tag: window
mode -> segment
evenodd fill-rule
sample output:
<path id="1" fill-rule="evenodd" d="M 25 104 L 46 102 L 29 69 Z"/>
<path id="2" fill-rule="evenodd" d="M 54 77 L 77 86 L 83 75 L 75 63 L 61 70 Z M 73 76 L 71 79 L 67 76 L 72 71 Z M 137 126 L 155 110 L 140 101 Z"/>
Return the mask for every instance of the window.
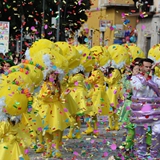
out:
<path id="1" fill-rule="evenodd" d="M 146 37 L 146 53 L 148 54 L 149 51 L 151 47 L 151 37 Z"/>

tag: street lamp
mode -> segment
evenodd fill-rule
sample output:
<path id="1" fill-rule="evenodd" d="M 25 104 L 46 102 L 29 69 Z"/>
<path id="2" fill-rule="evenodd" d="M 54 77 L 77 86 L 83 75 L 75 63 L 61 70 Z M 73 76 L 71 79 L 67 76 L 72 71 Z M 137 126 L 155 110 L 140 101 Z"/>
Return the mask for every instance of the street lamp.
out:
<path id="1" fill-rule="evenodd" d="M 57 18 L 58 16 L 57 21 L 57 28 L 56 41 L 59 41 L 60 28 L 61 18 L 61 10 L 60 12 L 61 6 L 61 0 L 59 0 L 58 9 L 58 14 Z"/>
<path id="2" fill-rule="evenodd" d="M 25 18 L 25 16 L 23 15 L 21 15 L 21 31 L 20 44 L 20 52 L 22 52 L 23 42 L 24 38 L 23 40 L 23 27 L 24 23 L 23 25 Z"/>
<path id="3" fill-rule="evenodd" d="M 43 38 L 44 32 L 44 23 L 45 11 L 45 0 L 43 0 L 43 5 L 42 9 L 43 7 L 43 12 L 42 23 L 41 34 L 41 38 Z"/>

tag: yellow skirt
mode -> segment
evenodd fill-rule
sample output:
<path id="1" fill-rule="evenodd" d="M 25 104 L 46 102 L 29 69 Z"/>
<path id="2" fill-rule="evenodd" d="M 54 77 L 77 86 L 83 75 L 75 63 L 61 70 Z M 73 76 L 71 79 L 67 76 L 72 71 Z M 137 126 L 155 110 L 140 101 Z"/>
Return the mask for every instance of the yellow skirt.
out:
<path id="1" fill-rule="evenodd" d="M 12 143 L 6 142 L 0 143 L 0 160 L 6 160 L 4 159 L 9 160 L 19 160 L 21 156 L 24 160 L 29 160 L 29 158 L 27 154 L 25 154 L 24 148 L 15 140 L 14 139 Z"/>
<path id="2" fill-rule="evenodd" d="M 62 102 L 67 109 L 68 109 L 69 113 L 73 116 L 75 116 L 78 110 L 78 107 L 76 103 L 69 93 L 67 93 L 63 92 L 62 97 L 62 101 L 64 102 Z"/>
<path id="3" fill-rule="evenodd" d="M 89 95 L 92 99 L 93 103 L 93 109 L 91 113 L 90 111 L 90 115 L 97 115 L 95 114 L 104 115 L 108 115 L 112 113 L 112 107 L 110 107 L 110 103 L 107 95 L 104 88 L 102 87 L 103 88 L 95 89 L 91 89 Z"/>
<path id="4" fill-rule="evenodd" d="M 70 94 L 71 96 L 74 100 L 78 108 L 77 109 L 77 114 L 89 114 L 92 110 L 92 102 L 90 98 L 88 96 L 87 91 L 84 90 L 86 89 L 79 87 L 78 86 L 74 92 L 74 88 L 73 90 L 72 88 Z"/>
<path id="5" fill-rule="evenodd" d="M 68 127 L 72 124 L 70 123 L 74 123 L 74 120 L 69 112 L 63 105 L 60 100 L 56 101 L 52 102 L 54 103 L 46 102 L 42 102 L 41 106 L 42 111 L 39 111 L 42 112 L 43 110 L 47 110 L 45 111 L 45 115 L 43 119 L 44 121 L 44 130 L 49 133 L 51 134 L 52 133 L 57 130 L 59 130 L 63 131 Z"/>
<path id="6" fill-rule="evenodd" d="M 117 108 L 118 102 L 118 98 L 119 100 L 122 96 L 121 97 L 121 92 L 119 87 L 110 86 L 107 90 L 106 92 L 108 96 L 110 103 L 110 104 L 113 108 Z"/>
<path id="7" fill-rule="evenodd" d="M 29 129 L 29 133 L 32 138 L 35 138 L 37 134 L 39 128 L 43 128 L 42 121 L 41 117 L 40 116 L 37 111 L 33 108 L 32 107 L 32 111 L 29 113 L 23 113 L 22 115 L 21 124 L 25 126 Z"/>

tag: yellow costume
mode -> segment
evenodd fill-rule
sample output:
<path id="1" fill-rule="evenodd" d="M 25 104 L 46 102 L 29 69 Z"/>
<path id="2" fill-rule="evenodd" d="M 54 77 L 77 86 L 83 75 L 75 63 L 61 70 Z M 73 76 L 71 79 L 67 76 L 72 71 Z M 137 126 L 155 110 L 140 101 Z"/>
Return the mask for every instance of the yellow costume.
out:
<path id="1" fill-rule="evenodd" d="M 25 159 L 23 160 L 29 160 L 29 158 L 27 154 L 26 155 L 24 149 L 20 143 L 21 143 L 20 139 L 17 135 L 17 131 L 12 124 L 7 121 L 1 121 L 0 124 L 0 137 L 1 141 L 0 146 L 0 159 L 3 160 L 19 160 L 21 156 L 21 158 Z"/>
<path id="2" fill-rule="evenodd" d="M 29 146 L 33 144 L 34 145 L 30 147 L 32 147 L 37 144 L 36 138 L 38 139 L 39 143 L 38 143 L 39 145 L 42 144 L 43 140 L 42 139 L 42 134 L 40 134 L 41 131 L 43 127 L 41 118 L 39 114 L 38 115 L 38 111 L 33 108 L 32 107 L 32 111 L 31 112 L 27 112 L 22 114 L 22 120 L 21 118 L 20 128 L 23 129 L 24 129 L 26 126 L 27 130 L 25 128 L 26 133 L 28 129 L 29 132 L 26 134 L 29 134 L 30 138 L 29 140 L 28 137 L 25 141 L 27 140 L 27 145 L 29 145 Z M 27 136 L 22 133 L 21 137 L 26 138 L 23 136 Z M 39 147 L 37 146 L 35 146 L 35 147 Z"/>
<path id="3" fill-rule="evenodd" d="M 92 128 L 91 123 L 89 119 L 88 117 L 87 124 L 88 128 L 87 129 L 83 134 L 87 134 L 94 133 L 96 135 L 100 134 L 97 131 L 98 128 L 97 123 L 97 115 L 108 115 L 112 113 L 112 107 L 109 106 L 109 100 L 107 95 L 105 89 L 106 88 L 104 84 L 104 75 L 101 70 L 97 70 L 99 69 L 92 71 L 91 75 L 87 80 L 86 78 L 86 83 L 90 84 L 92 86 L 91 90 L 90 88 L 89 97 L 92 97 L 91 98 L 93 102 L 92 111 L 89 115 L 91 115 L 93 116 L 92 121 L 93 119 L 93 125 L 94 129 Z"/>
<path id="4" fill-rule="evenodd" d="M 91 114 L 94 115 L 98 115 L 96 114 L 103 115 L 110 115 L 108 114 L 112 113 L 112 106 L 110 109 L 109 100 L 105 90 L 104 81 L 104 74 L 99 70 L 94 70 L 89 78 L 87 79 L 86 80 L 87 83 L 91 84 L 93 88 L 90 91 L 89 95 L 92 99 L 93 103 L 93 110 Z"/>
<path id="5" fill-rule="evenodd" d="M 110 75 L 108 76 L 110 77 L 105 77 L 105 80 L 108 85 L 107 94 L 109 98 L 110 104 L 110 106 L 112 106 L 114 111 L 116 111 L 116 109 L 118 106 L 118 101 L 121 97 L 122 98 L 120 81 L 121 79 L 121 75 L 119 70 L 118 69 L 114 69 Z M 119 129 L 118 124 L 118 116 L 115 112 L 113 113 L 114 119 L 115 121 L 113 122 L 112 117 L 113 116 L 109 116 L 109 125 L 110 129 L 114 129 L 117 130 Z M 114 128 L 112 124 L 113 123 L 114 123 Z"/>
<path id="6" fill-rule="evenodd" d="M 51 82 L 44 82 L 38 96 L 40 106 L 39 111 L 40 115 L 44 116 L 43 117 L 43 122 L 45 134 L 45 139 L 47 146 L 47 152 L 46 157 L 52 157 L 51 144 L 52 138 L 54 138 L 54 141 L 56 145 L 55 148 L 58 152 L 55 153 L 56 158 L 61 157 L 61 154 L 59 150 L 59 147 L 62 140 L 62 136 L 63 132 L 66 128 L 70 126 L 70 124 L 74 122 L 70 114 L 66 108 L 64 106 L 60 98 L 60 90 Z M 45 116 L 44 114 L 45 112 Z"/>
<path id="7" fill-rule="evenodd" d="M 0 160 L 9 159 L 14 160 L 18 160 L 21 158 L 20 157 L 26 160 L 30 160 L 29 159 L 28 155 L 25 155 L 24 149 L 23 143 L 24 145 L 23 138 L 24 137 L 20 137 L 18 131 L 19 133 L 19 127 L 18 125 L 20 121 L 21 117 L 20 115 L 25 112 L 29 106 L 29 103 L 31 98 L 30 94 L 26 93 L 24 89 L 23 89 L 18 86 L 9 84 L 9 85 L 4 86 L 0 91 L 1 95 L 0 96 L 0 142 Z"/>
<path id="8" fill-rule="evenodd" d="M 60 94 L 58 90 L 52 86 L 51 82 L 44 82 L 44 84 L 43 84 L 39 94 L 39 99 L 41 100 L 40 104 L 41 103 L 42 110 L 40 112 L 41 115 L 45 110 L 46 114 L 44 120 L 44 125 L 46 128 L 46 132 L 52 133 L 57 130 L 61 130 L 61 131 L 65 130 L 68 126 L 70 126 L 71 121 L 71 117 L 70 113 L 66 110 L 65 109 L 62 103 L 60 98 Z M 52 91 L 54 91 L 54 95 L 52 95 Z"/>
<path id="9" fill-rule="evenodd" d="M 78 107 L 77 114 L 88 114 L 90 113 L 92 109 L 91 105 L 91 101 L 88 97 L 88 94 L 86 89 L 84 85 L 84 81 L 85 79 L 83 74 L 79 73 L 69 77 L 68 83 L 69 85 L 68 89 L 70 90 L 70 94 L 76 103 L 76 104 Z"/>
<path id="10" fill-rule="evenodd" d="M 65 77 L 61 82 L 61 86 L 62 92 L 61 96 L 64 104 L 67 109 L 68 109 L 70 114 L 73 116 L 75 116 L 78 110 L 78 107 L 76 103 L 72 97 L 70 93 L 70 90 L 68 88 L 68 81 L 67 79 L 69 78 Z"/>
<path id="11" fill-rule="evenodd" d="M 70 76 L 68 80 L 68 85 L 69 87 L 67 89 L 69 93 L 68 96 L 69 94 L 74 101 L 74 105 L 72 102 L 72 106 L 68 107 L 71 108 L 76 108 L 76 112 L 73 114 L 75 115 L 77 124 L 76 123 L 77 131 L 75 137 L 79 139 L 80 137 L 81 139 L 80 129 L 81 125 L 80 116 L 88 114 L 87 115 L 91 112 L 92 108 L 91 104 L 92 104 L 91 100 L 88 98 L 88 94 L 84 84 L 84 79 L 85 81 L 84 75 L 81 73 L 77 73 L 75 74 Z M 74 137 L 73 134 L 75 126 L 70 126 L 70 130 L 68 136 L 64 136 L 63 138 L 72 138 Z"/>

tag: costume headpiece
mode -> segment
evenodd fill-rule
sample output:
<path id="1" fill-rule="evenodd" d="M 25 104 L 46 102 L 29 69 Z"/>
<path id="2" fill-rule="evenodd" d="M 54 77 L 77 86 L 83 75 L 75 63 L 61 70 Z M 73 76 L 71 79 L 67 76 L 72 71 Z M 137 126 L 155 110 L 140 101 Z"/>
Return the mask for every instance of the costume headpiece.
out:
<path id="1" fill-rule="evenodd" d="M 117 44 L 115 44 L 110 46 L 109 45 L 108 50 L 109 52 L 112 60 L 111 63 L 111 64 L 114 68 L 121 69 L 126 65 L 129 64 L 130 60 L 129 62 L 130 59 L 128 58 L 130 58 L 127 50 L 125 47 Z"/>

